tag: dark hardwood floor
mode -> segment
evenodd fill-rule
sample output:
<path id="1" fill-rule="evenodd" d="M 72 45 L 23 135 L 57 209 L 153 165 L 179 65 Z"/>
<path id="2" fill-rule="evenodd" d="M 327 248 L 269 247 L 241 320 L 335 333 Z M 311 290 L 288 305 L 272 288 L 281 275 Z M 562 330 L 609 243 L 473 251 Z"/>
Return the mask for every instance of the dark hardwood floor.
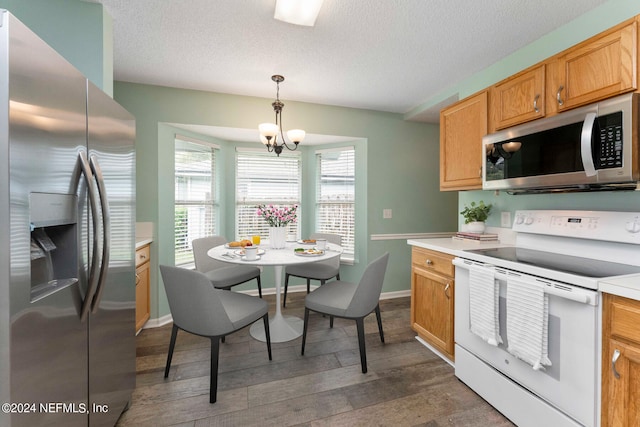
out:
<path id="1" fill-rule="evenodd" d="M 217 404 L 209 404 L 209 373 L 210 341 L 181 331 L 178 336 L 169 378 L 163 378 L 171 326 L 143 330 L 137 337 L 137 384 L 130 409 L 122 415 L 117 426 L 267 426 L 325 426 L 512 426 L 510 422 L 455 377 L 453 368 L 419 343 L 409 325 L 409 297 L 380 301 L 386 344 L 380 342 L 374 313 L 366 318 L 366 339 L 368 363 L 368 374 L 361 374 L 355 322 L 337 318 L 333 329 L 329 329 L 329 320 L 317 314 L 311 313 L 305 356 L 300 355 L 301 338 L 286 343 L 272 344 L 273 360 L 269 362 L 265 344 L 250 337 L 248 327 L 229 336 L 221 347 Z M 303 317 L 305 293 L 290 293 L 283 314 Z M 265 296 L 272 306 L 270 312 L 274 311 L 275 295 Z"/>

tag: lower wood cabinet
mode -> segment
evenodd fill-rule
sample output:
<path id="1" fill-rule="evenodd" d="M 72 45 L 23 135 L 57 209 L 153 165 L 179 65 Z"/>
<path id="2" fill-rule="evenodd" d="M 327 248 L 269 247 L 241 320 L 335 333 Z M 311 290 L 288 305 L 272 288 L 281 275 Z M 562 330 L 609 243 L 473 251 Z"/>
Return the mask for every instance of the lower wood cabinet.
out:
<path id="1" fill-rule="evenodd" d="M 150 292 L 149 288 L 150 284 L 150 245 L 146 245 L 136 250 L 136 317 L 136 332 L 140 331 L 141 329 L 150 317 Z"/>
<path id="2" fill-rule="evenodd" d="M 640 301 L 633 300 L 613 295 L 603 294 L 603 347 L 602 370 L 602 413 L 601 426 L 631 427 L 640 425 L 640 326 Z"/>
<path id="3" fill-rule="evenodd" d="M 454 257 L 450 255 L 417 247 L 413 247 L 412 252 L 411 297 L 411 325 L 413 330 L 424 340 L 453 362 L 454 360 L 454 268 L 451 262 Z"/>

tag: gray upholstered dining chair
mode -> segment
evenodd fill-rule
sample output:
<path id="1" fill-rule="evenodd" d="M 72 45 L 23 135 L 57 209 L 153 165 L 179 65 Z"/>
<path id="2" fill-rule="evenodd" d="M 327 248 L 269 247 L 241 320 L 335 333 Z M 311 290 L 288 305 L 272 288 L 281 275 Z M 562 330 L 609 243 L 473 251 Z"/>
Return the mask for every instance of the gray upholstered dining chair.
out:
<path id="1" fill-rule="evenodd" d="M 338 317 L 356 320 L 362 373 L 367 373 L 364 325 L 364 318 L 375 310 L 381 342 L 385 343 L 379 304 L 379 300 L 389 257 L 389 253 L 387 252 L 370 263 L 367 267 L 359 283 L 340 281 L 332 281 L 316 289 L 305 297 L 305 310 L 301 354 L 304 355 L 307 330 L 309 319 L 309 312 L 313 311 L 331 316 L 331 323 L 329 327 L 333 327 L 333 318 Z"/>
<path id="2" fill-rule="evenodd" d="M 193 334 L 210 338 L 211 342 L 210 403 L 215 403 L 217 398 L 217 386 L 219 351 L 220 339 L 249 325 L 262 318 L 264 323 L 265 333 L 269 359 L 272 359 L 267 302 L 256 297 L 240 293 L 230 292 L 212 287 L 208 278 L 201 272 L 171 266 L 159 265 L 173 321 L 172 331 L 164 376 L 168 377 L 177 335 L 179 329 Z"/>
<path id="3" fill-rule="evenodd" d="M 340 281 L 340 256 L 328 260 L 287 266 L 285 270 L 285 277 L 283 303 L 283 307 L 285 307 L 289 280 L 290 276 L 305 278 L 307 287 L 307 295 L 310 291 L 310 280 L 319 280 L 321 285 L 325 284 L 328 279 L 335 278 Z M 318 239 L 322 238 L 326 239 L 328 243 L 332 243 L 341 246 L 343 237 L 337 234 L 323 233 L 314 233 L 310 235 L 310 239 Z"/>
<path id="4" fill-rule="evenodd" d="M 192 245 L 196 270 L 205 273 L 215 288 L 228 290 L 232 287 L 243 283 L 253 279 L 257 279 L 257 285 L 260 298 L 262 298 L 261 281 L 260 276 L 261 272 L 259 268 L 254 266 L 232 265 L 213 259 L 207 255 L 207 251 L 214 247 L 227 243 L 226 237 L 214 235 L 192 240 Z"/>

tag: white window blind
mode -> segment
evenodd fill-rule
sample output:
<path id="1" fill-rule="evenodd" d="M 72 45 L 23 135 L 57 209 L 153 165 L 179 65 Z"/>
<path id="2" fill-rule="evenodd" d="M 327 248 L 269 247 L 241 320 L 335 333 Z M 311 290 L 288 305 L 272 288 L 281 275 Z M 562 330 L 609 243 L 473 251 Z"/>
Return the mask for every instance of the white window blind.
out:
<path id="1" fill-rule="evenodd" d="M 280 206 L 287 206 L 298 205 L 297 214 L 298 221 L 288 225 L 288 233 L 298 236 L 302 210 L 300 206 L 301 190 L 301 177 L 300 154 L 283 152 L 279 157 L 266 151 L 243 150 L 239 148 L 236 155 L 236 230 L 238 239 L 258 234 L 263 238 L 268 238 L 268 223 L 256 214 L 257 206 L 261 204 Z"/>
<path id="2" fill-rule="evenodd" d="M 355 252 L 355 147 L 343 147 L 343 148 L 324 150 L 316 152 L 317 169 L 316 184 L 316 231 L 341 235 L 344 252 L 341 258 L 353 260 Z"/>
<path id="3" fill-rule="evenodd" d="M 194 140 L 180 137 L 176 134 L 175 146 L 175 265 L 193 263 L 193 255 L 191 243 L 193 239 L 203 237 L 217 233 L 219 206 L 215 160 L 217 149 L 213 146 L 203 142 L 199 143 Z"/>

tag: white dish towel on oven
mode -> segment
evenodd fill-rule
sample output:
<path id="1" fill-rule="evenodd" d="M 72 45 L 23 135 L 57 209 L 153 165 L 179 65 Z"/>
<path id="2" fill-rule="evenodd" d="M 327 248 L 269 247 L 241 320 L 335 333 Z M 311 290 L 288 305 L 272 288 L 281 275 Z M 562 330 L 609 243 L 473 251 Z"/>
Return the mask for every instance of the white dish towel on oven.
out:
<path id="1" fill-rule="evenodd" d="M 499 332 L 499 286 L 496 284 L 494 267 L 471 265 L 469 269 L 469 307 L 470 331 L 484 340 L 489 344 L 495 346 L 502 342 Z"/>
<path id="2" fill-rule="evenodd" d="M 515 356 L 533 366 L 534 371 L 544 369 L 544 365 L 551 366 L 551 362 L 548 356 L 548 297 L 544 290 L 544 285 L 532 279 L 528 279 L 520 277 L 509 276 L 507 280 L 507 296 L 506 301 L 507 311 L 506 326 L 508 346 L 507 350 Z"/>

